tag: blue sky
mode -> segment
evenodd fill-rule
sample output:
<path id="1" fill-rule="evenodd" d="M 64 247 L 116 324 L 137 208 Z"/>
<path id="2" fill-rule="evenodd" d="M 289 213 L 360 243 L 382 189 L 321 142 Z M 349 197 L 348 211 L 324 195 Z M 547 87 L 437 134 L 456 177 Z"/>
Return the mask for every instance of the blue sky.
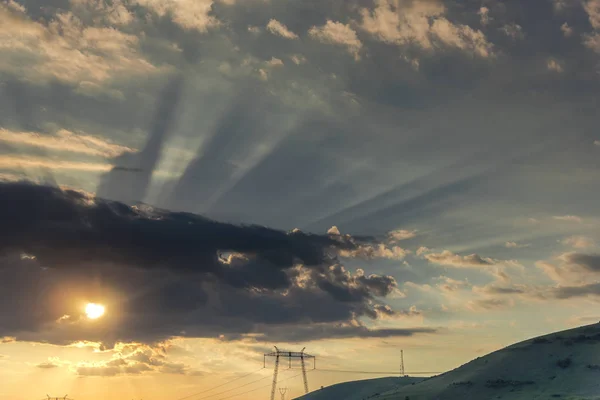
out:
<path id="1" fill-rule="evenodd" d="M 320 235 L 313 247 L 332 239 L 336 260 L 332 275 L 351 288 L 370 276 L 394 279 L 383 291 L 370 284 L 356 318 L 335 320 L 335 324 L 356 324 L 372 333 L 340 333 L 334 325 L 325 327 L 326 335 L 301 330 L 315 315 L 273 326 L 263 321 L 244 321 L 233 337 L 218 345 L 210 359 L 235 355 L 242 366 L 271 345 L 251 336 L 266 333 L 276 341 L 327 355 L 328 349 L 351 349 L 359 339 L 372 354 L 387 357 L 387 345 L 420 353 L 418 370 L 437 367 L 441 341 L 447 342 L 444 368 L 451 368 L 475 356 L 532 335 L 598 320 L 600 241 L 598 202 L 600 175 L 600 138 L 597 113 L 600 84 L 600 0 L 497 1 L 391 0 L 340 0 L 291 2 L 278 0 L 4 0 L 0 1 L 0 174 L 7 183 L 25 179 L 40 185 L 80 190 L 91 205 L 99 198 L 126 203 L 142 219 L 160 209 L 193 213 L 234 226 L 254 224 L 289 233 L 294 229 Z M 189 335 L 167 331 L 184 351 L 170 355 L 161 363 L 146 363 L 139 353 L 162 359 L 145 332 L 126 331 L 140 348 L 91 353 L 106 337 L 84 329 L 74 336 L 48 325 L 0 331 L 7 343 L 0 346 L 0 375 L 15 383 L 0 395 L 13 398 L 19 386 L 11 374 L 59 374 L 65 380 L 104 373 L 120 380 L 176 375 L 194 390 L 207 384 L 193 379 L 209 372 L 226 380 L 229 365 L 212 369 L 197 347 L 219 338 L 185 322 Z M 248 259 L 234 247 L 223 248 L 230 266 Z M 366 354 L 353 356 L 357 369 L 370 369 L 373 361 Z M 305 277 L 302 263 L 293 267 L 298 291 Z M 131 393 L 119 385 L 116 394 L 152 396 L 141 387 Z M 68 341 L 87 339 L 95 345 L 65 348 Z M 245 279 L 243 274 L 223 287 L 222 296 Z M 28 310 L 17 307 L 1 311 L 12 318 Z M 24 241 L 28 256 L 48 265 Z M 98 279 L 116 276 L 114 270 L 100 270 Z M 323 384 L 351 376 L 320 378 Z M 7 269 L 27 260 L 17 261 L 3 261 Z M 52 351 L 41 351 L 39 343 L 47 341 Z M 103 288 L 114 295 L 125 286 Z M 392 357 L 387 368 L 396 369 L 397 361 Z M 382 328 L 395 332 L 382 339 Z M 109 364 L 119 354 L 127 360 Z M 90 365 L 89 353 L 101 358 Z M 48 362 L 56 368 L 34 368 Z"/>

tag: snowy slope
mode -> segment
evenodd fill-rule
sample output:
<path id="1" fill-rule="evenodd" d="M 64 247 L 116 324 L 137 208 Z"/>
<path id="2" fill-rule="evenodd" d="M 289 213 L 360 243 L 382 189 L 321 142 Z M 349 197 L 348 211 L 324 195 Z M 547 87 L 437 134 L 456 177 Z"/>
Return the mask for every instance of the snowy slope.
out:
<path id="1" fill-rule="evenodd" d="M 317 390 L 299 398 L 296 400 L 334 400 L 338 399 L 351 400 L 358 400 L 375 399 L 378 394 L 388 391 L 396 389 L 402 386 L 418 382 L 423 380 L 423 378 L 418 378 L 406 377 L 402 378 L 398 377 L 382 378 L 348 382 L 334 385 Z"/>
<path id="2" fill-rule="evenodd" d="M 452 371 L 428 379 L 411 381 L 406 378 L 387 378 L 344 383 L 313 392 L 300 399 L 306 400 L 471 400 L 503 399 L 508 400 L 600 400 L 600 324 L 596 324 L 547 335 L 521 342 L 472 361 Z"/>
<path id="3" fill-rule="evenodd" d="M 419 383 L 390 391 L 373 399 L 379 400 L 418 400 L 507 399 L 514 400 L 555 399 L 578 400 L 589 399 L 600 400 L 600 324 L 594 324 L 525 341 L 474 360 L 452 371 L 426 380 Z"/>

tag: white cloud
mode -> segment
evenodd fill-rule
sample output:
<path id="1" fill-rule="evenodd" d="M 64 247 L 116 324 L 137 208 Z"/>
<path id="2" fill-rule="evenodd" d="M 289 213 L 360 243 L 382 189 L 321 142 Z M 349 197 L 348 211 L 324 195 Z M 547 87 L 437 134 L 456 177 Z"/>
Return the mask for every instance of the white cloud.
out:
<path id="1" fill-rule="evenodd" d="M 583 36 L 584 40 L 584 45 L 593 51 L 600 54 L 600 33 L 591 33 Z"/>
<path id="2" fill-rule="evenodd" d="M 588 15 L 589 21 L 594 29 L 600 29 L 600 0 L 589 0 L 584 3 L 584 8 Z"/>
<path id="3" fill-rule="evenodd" d="M 508 248 L 526 248 L 532 246 L 529 244 L 520 244 L 516 242 L 512 242 L 510 241 L 505 243 L 505 247 Z"/>
<path id="4" fill-rule="evenodd" d="M 443 266 L 458 268 L 477 268 L 500 267 L 514 267 L 523 268 L 516 260 L 499 260 L 481 256 L 477 254 L 472 254 L 463 256 L 454 253 L 448 250 L 444 250 L 443 252 L 426 254 L 425 257 L 429 262 Z M 501 280 L 507 280 L 508 278 L 505 273 L 505 272 L 497 268 L 490 268 L 488 271 Z"/>
<path id="5" fill-rule="evenodd" d="M 571 222 L 582 223 L 582 218 L 578 216 L 572 215 L 565 215 L 563 216 L 553 216 L 553 219 L 560 221 Z"/>
<path id="6" fill-rule="evenodd" d="M 136 75 L 145 75 L 162 71 L 153 65 L 139 53 L 139 38 L 113 28 L 84 26 L 80 20 L 71 13 L 58 14 L 47 26 L 41 23 L 13 13 L 0 2 L 0 72 L 6 72 L 34 82 L 44 82 L 55 80 L 78 84 L 89 82 L 96 84 L 104 83 L 112 78 Z"/>
<path id="7" fill-rule="evenodd" d="M 331 235 L 335 235 L 340 236 L 341 234 L 337 226 L 332 226 L 327 232 L 327 234 Z"/>
<path id="8" fill-rule="evenodd" d="M 4 5 L 13 11 L 20 13 L 26 13 L 26 8 L 22 5 L 13 0 L 6 0 L 2 2 L 4 3 Z"/>
<path id="9" fill-rule="evenodd" d="M 478 14 L 480 17 L 480 23 L 484 26 L 488 25 L 492 19 L 489 14 L 490 11 L 488 7 L 482 6 L 478 12 Z"/>
<path id="10" fill-rule="evenodd" d="M 418 231 L 414 230 L 395 230 L 388 233 L 388 237 L 390 241 L 391 242 L 395 242 L 410 239 L 416 237 Z"/>
<path id="11" fill-rule="evenodd" d="M 420 246 L 416 252 L 417 255 L 420 256 L 432 250 L 424 246 L 421 247 Z"/>
<path id="12" fill-rule="evenodd" d="M 564 71 L 564 69 L 561 63 L 556 60 L 551 58 L 547 60 L 547 69 L 551 71 L 558 72 L 560 73 Z"/>
<path id="13" fill-rule="evenodd" d="M 271 60 L 267 61 L 267 64 L 272 67 L 276 67 L 283 66 L 284 64 L 282 60 L 278 58 L 272 57 Z"/>
<path id="14" fill-rule="evenodd" d="M 398 246 L 387 247 L 383 244 L 377 244 L 375 245 L 360 245 L 356 248 L 352 250 L 341 250 L 339 253 L 340 256 L 350 258 L 375 259 L 403 260 L 409 252 Z"/>
<path id="15" fill-rule="evenodd" d="M 434 253 L 425 255 L 425 258 L 432 263 L 447 266 L 461 268 L 477 268 L 491 266 L 495 265 L 496 263 L 492 258 L 484 258 L 476 254 L 474 254 L 463 256 L 453 253 L 449 250 L 445 250 L 441 253 Z"/>
<path id="16" fill-rule="evenodd" d="M 592 239 L 588 237 L 584 236 L 571 236 L 562 240 L 562 243 L 571 247 L 581 249 L 587 248 L 595 246 L 595 241 Z"/>
<path id="17" fill-rule="evenodd" d="M 525 36 L 522 27 L 518 24 L 514 23 L 510 23 L 512 24 L 507 24 L 500 28 L 501 31 L 507 36 L 514 40 L 523 39 Z"/>
<path id="18" fill-rule="evenodd" d="M 127 153 L 135 152 L 137 150 L 111 143 L 101 138 L 85 134 L 72 132 L 64 129 L 60 130 L 54 134 L 42 134 L 31 132 L 16 132 L 0 128 L 0 141 L 25 146 L 43 148 L 49 150 L 69 152 L 101 157 L 112 158 Z"/>
<path id="19" fill-rule="evenodd" d="M 196 30 L 200 32 L 205 32 L 210 28 L 221 24 L 214 16 L 210 15 L 214 1 L 212 0 L 131 0 L 132 2 L 146 7 L 152 10 L 158 15 L 162 17 L 170 15 L 175 23 L 184 29 L 191 30 Z"/>
<path id="20" fill-rule="evenodd" d="M 110 25 L 126 25 L 134 20 L 133 14 L 127 9 L 122 0 L 113 0 L 109 2 L 105 0 L 70 0 L 71 7 L 71 11 L 77 14 L 82 13 L 87 15 L 91 15 L 95 24 L 101 24 L 106 23 Z"/>
<path id="21" fill-rule="evenodd" d="M 257 26 L 248 26 L 248 32 L 255 34 L 259 34 L 261 32 L 261 28 Z"/>
<path id="22" fill-rule="evenodd" d="M 274 35 L 277 35 L 287 39 L 298 39 L 298 35 L 287 28 L 288 27 L 275 19 L 271 19 L 265 28 Z"/>
<path id="23" fill-rule="evenodd" d="M 297 65 L 299 65 L 307 62 L 307 60 L 304 56 L 299 54 L 294 54 L 296 55 L 293 55 L 289 58 Z"/>
<path id="24" fill-rule="evenodd" d="M 442 4 L 436 1 L 418 2 L 403 0 L 377 0 L 375 10 L 361 9 L 362 19 L 361 28 L 383 42 L 399 45 L 415 44 L 425 49 L 433 49 L 442 45 L 453 47 L 484 57 L 493 56 L 492 44 L 488 42 L 484 34 L 479 30 L 475 30 L 466 25 L 452 23 L 444 17 L 446 10 Z"/>
<path id="25" fill-rule="evenodd" d="M 362 43 L 358 38 L 357 33 L 348 25 L 330 20 L 327 20 L 326 24 L 320 27 L 314 26 L 308 32 L 310 36 L 324 43 L 327 43 L 339 45 L 347 47 L 348 51 L 358 57 L 358 52 L 362 47 Z"/>
<path id="26" fill-rule="evenodd" d="M 566 38 L 572 36 L 573 32 L 574 32 L 572 27 L 569 26 L 567 22 L 566 22 L 561 25 L 561 30 Z"/>

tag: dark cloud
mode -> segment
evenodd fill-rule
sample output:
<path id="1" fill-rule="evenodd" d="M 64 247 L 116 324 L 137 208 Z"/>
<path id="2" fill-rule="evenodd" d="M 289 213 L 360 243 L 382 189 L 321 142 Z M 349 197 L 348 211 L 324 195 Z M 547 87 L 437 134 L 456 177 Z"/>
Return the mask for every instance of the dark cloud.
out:
<path id="1" fill-rule="evenodd" d="M 579 297 L 592 296 L 600 296 L 600 283 L 595 283 L 579 286 L 561 286 L 552 290 L 550 292 L 553 297 L 560 299 L 566 299 Z"/>
<path id="2" fill-rule="evenodd" d="M 339 264 L 336 255 L 343 250 L 351 250 L 362 243 L 360 239 L 313 235 L 296 230 L 288 233 L 259 226 L 238 226 L 212 221 L 193 214 L 177 213 L 97 199 L 83 193 L 23 183 L 0 184 L 0 217 L 3 221 L 1 233 L 4 237 L 0 249 L 4 256 L 0 265 L 1 297 L 5 316 L 0 335 L 15 336 L 20 340 L 40 340 L 59 343 L 81 340 L 102 341 L 109 345 L 121 341 L 155 342 L 174 336 L 197 337 L 241 337 L 247 334 L 261 334 L 257 327 L 274 325 L 321 324 L 324 337 L 329 325 L 356 324 L 351 330 L 331 330 L 332 334 L 368 336 L 371 330 L 356 321 L 360 315 L 375 319 L 382 315 L 382 306 L 376 299 L 385 297 L 398 288 L 395 279 L 389 276 L 367 275 L 361 270 L 352 273 Z M 86 302 L 97 302 L 107 305 L 107 316 L 91 323 L 82 316 L 82 309 Z M 393 330 L 372 334 L 393 336 Z M 307 339 L 316 336 L 308 331 Z"/>
<path id="3" fill-rule="evenodd" d="M 574 264 L 582 268 L 591 272 L 600 272 L 600 255 L 593 254 L 569 253 L 564 255 L 564 259 L 567 263 Z"/>

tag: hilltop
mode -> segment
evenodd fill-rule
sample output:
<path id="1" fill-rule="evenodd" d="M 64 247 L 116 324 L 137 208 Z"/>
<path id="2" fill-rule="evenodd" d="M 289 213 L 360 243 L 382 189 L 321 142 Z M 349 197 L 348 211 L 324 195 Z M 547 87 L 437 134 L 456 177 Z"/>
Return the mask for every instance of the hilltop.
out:
<path id="1" fill-rule="evenodd" d="M 312 392 L 295 400 L 332 400 L 336 399 L 353 400 L 376 400 L 381 393 L 392 391 L 406 385 L 410 385 L 421 381 L 425 378 L 403 377 L 388 377 L 382 378 L 354 381 L 342 383 L 326 387 Z"/>
<path id="2" fill-rule="evenodd" d="M 518 343 L 476 359 L 464 365 L 446 373 L 419 381 L 397 386 L 381 392 L 372 391 L 368 400 L 452 400 L 475 399 L 479 400 L 494 399 L 523 400 L 548 399 L 581 400 L 600 400 L 600 324 L 595 324 L 534 338 Z M 301 399 L 308 400 L 319 400 L 327 398 L 337 400 L 355 400 L 361 397 L 348 397 L 340 390 L 327 397 L 313 397 L 312 393 Z M 363 396 L 371 385 L 368 380 L 360 392 Z M 364 381 L 352 382 L 358 386 Z M 348 383 L 335 386 L 351 385 Z"/>

